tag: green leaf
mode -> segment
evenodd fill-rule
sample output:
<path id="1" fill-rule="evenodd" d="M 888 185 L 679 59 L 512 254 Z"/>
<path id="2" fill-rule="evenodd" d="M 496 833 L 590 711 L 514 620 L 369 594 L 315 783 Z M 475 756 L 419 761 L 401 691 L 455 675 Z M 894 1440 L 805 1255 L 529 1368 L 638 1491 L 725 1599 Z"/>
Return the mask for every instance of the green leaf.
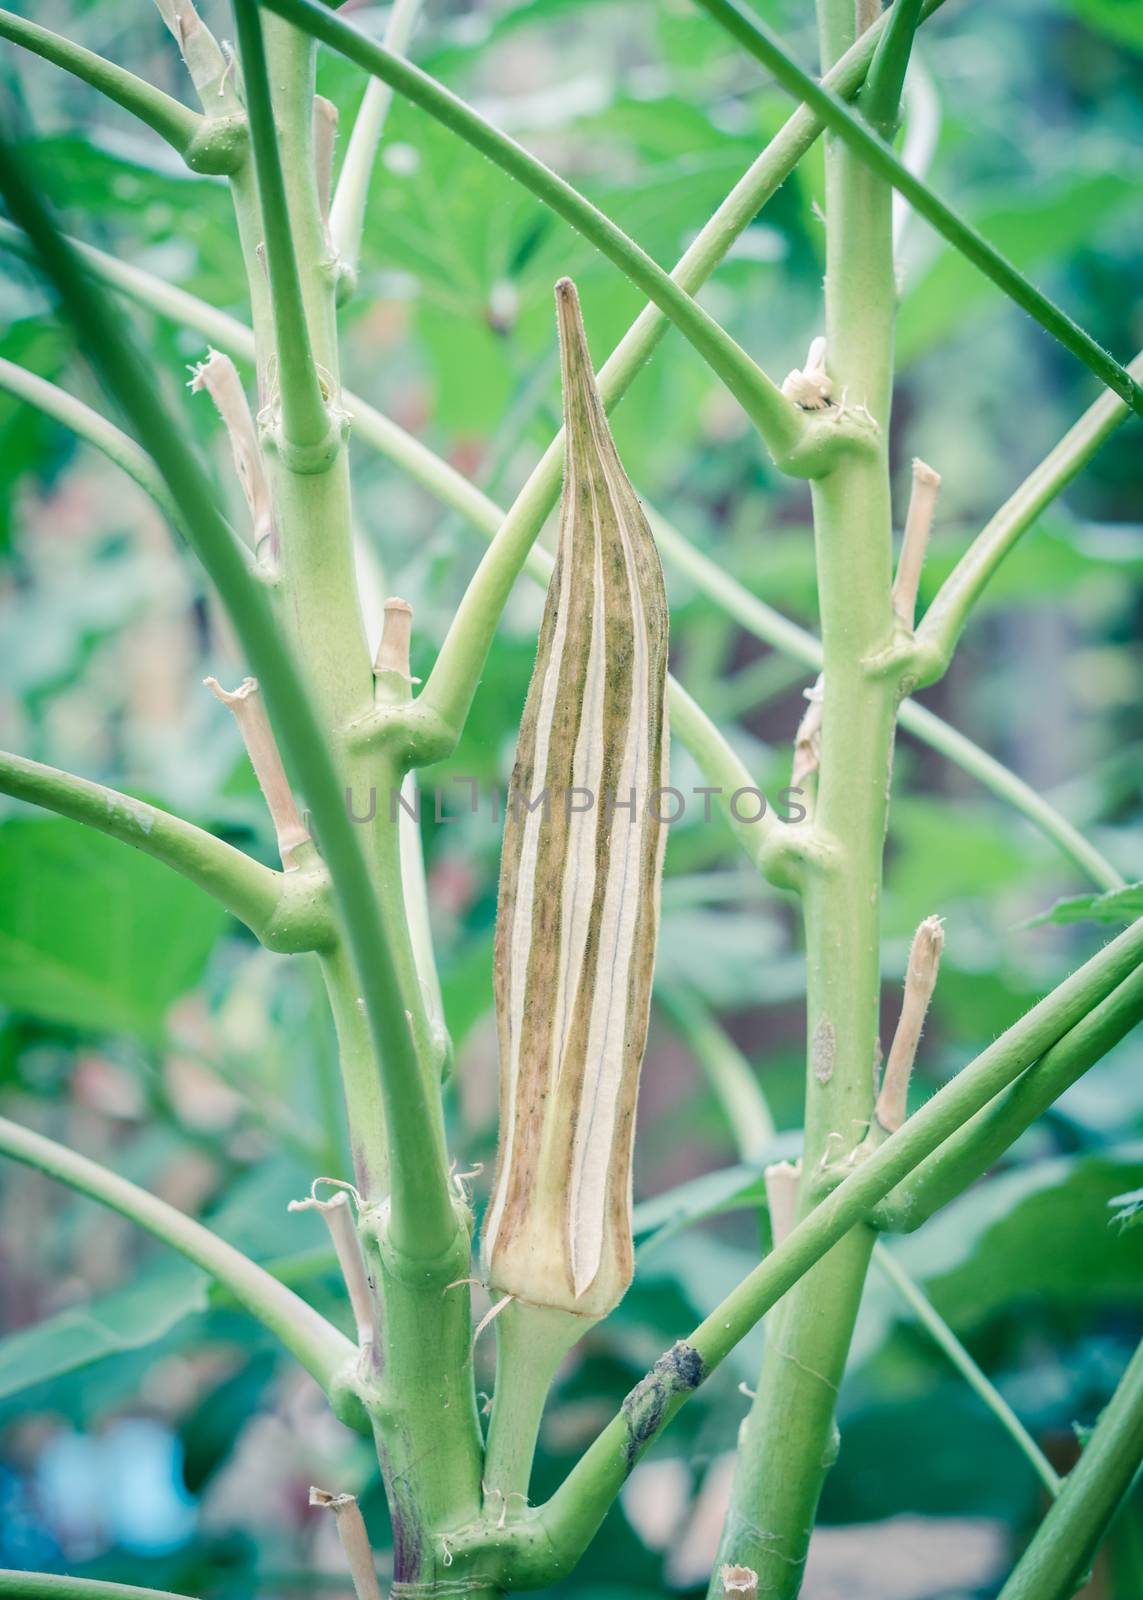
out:
<path id="1" fill-rule="evenodd" d="M 1116 890 L 1069 897 L 1056 902 L 1050 910 L 1032 919 L 1027 925 L 1060 924 L 1089 921 L 1107 924 L 1128 924 L 1143 914 L 1143 882 L 1137 882 Z"/>
<path id="2" fill-rule="evenodd" d="M 0 901 L 6 909 L 0 934 L 0 1001 L 20 1013 L 93 1031 L 125 1031 L 156 1039 L 171 1004 L 199 981 L 226 916 L 213 900 L 165 867 L 116 840 L 62 819 L 42 820 L 19 817 L 0 825 Z"/>
<path id="3" fill-rule="evenodd" d="M 1137 0 L 1070 0 L 1070 7 L 1083 23 L 1136 50 L 1143 52 L 1143 5 Z"/>
<path id="4" fill-rule="evenodd" d="M 1107 172 L 1083 177 L 1047 196 L 1036 190 L 1035 197 L 1019 203 L 1006 193 L 1001 204 L 974 212 L 971 221 L 1021 271 L 1062 259 L 1088 243 L 1102 222 L 1137 194 L 1135 183 L 1117 173 Z M 954 249 L 946 247 L 905 296 L 897 323 L 896 344 L 899 363 L 903 366 L 964 325 L 970 313 L 1003 304 L 992 284 Z"/>
<path id="5" fill-rule="evenodd" d="M 1111 1196 L 1121 1192 L 1125 1183 L 1138 1183 L 1143 1149 L 1135 1145 L 1084 1159 L 1064 1158 L 1035 1162 L 980 1183 L 931 1222 L 904 1254 L 906 1265 L 929 1281 L 932 1302 L 962 1336 L 999 1314 L 1016 1314 L 1021 1302 L 1034 1308 L 1105 1305 L 1138 1308 L 1143 1297 L 1143 1232 L 1122 1239 L 1105 1225 Z"/>
<path id="6" fill-rule="evenodd" d="M 1143 1220 L 1143 1187 L 1112 1197 L 1108 1203 L 1109 1207 L 1119 1208 L 1111 1220 L 1122 1229 L 1138 1226 Z"/>
<path id="7" fill-rule="evenodd" d="M 207 1308 L 207 1277 L 190 1263 L 169 1262 L 147 1274 L 143 1279 L 85 1303 L 68 1308 L 0 1341 L 0 1400 L 108 1357 L 142 1348 L 166 1336 L 184 1317 Z"/>

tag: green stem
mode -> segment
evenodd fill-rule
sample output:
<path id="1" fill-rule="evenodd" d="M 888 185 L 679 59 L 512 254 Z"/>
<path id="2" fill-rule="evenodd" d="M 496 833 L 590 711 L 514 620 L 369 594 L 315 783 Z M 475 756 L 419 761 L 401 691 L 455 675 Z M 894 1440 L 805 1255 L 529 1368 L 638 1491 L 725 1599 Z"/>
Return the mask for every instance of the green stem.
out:
<path id="1" fill-rule="evenodd" d="M 315 363 L 281 160 L 261 21 L 256 0 L 235 0 L 234 10 L 240 50 L 257 181 L 266 264 L 274 322 L 282 438 L 286 458 L 299 451 L 297 471 L 324 470 L 336 456 L 340 433 L 328 409 Z"/>
<path id="2" fill-rule="evenodd" d="M 667 315 L 742 404 L 780 465 L 794 457 L 809 428 L 802 414 L 720 326 L 690 298 L 654 260 L 574 188 L 425 73 L 310 0 L 262 0 L 265 6 L 383 80 L 474 147 L 567 221 L 609 259 Z M 244 7 L 255 0 L 240 0 Z"/>
<path id="3" fill-rule="evenodd" d="M 840 99 L 793 60 L 772 30 L 755 16 L 742 10 L 735 0 L 697 0 L 700 5 L 753 56 L 769 69 L 784 88 L 814 111 L 828 128 L 875 174 L 898 191 L 957 250 L 1093 372 L 1134 411 L 1143 416 L 1143 389 L 1119 363 L 996 250 L 969 222 L 953 210 L 899 160 L 886 142 Z"/>
<path id="4" fill-rule="evenodd" d="M 560 1310 L 512 1301 L 497 1315 L 495 1323 L 497 1346 L 495 1389 L 483 1472 L 485 1508 L 489 1515 L 510 1523 L 522 1515 L 527 1506 L 533 1459 L 544 1407 L 553 1381 L 566 1355 L 594 1324 L 594 1319 L 577 1316 Z"/>
<path id="5" fill-rule="evenodd" d="M 714 799 L 751 862 L 762 870 L 767 849 L 784 839 L 787 826 L 769 804 L 749 770 L 708 715 L 673 676 L 668 676 L 668 705 L 670 730 L 689 750 L 710 786 L 710 794 L 704 794 L 704 817 L 710 816 L 707 808 Z"/>
<path id="6" fill-rule="evenodd" d="M 33 406 L 90 444 L 127 473 L 152 500 L 172 526 L 179 527 L 178 511 L 151 459 L 129 436 L 86 404 L 52 383 L 5 359 L 0 359 L 0 389 Z"/>
<path id="7" fill-rule="evenodd" d="M 1049 1493 L 1054 1497 L 1060 1493 L 1062 1481 L 1030 1434 L 1010 1406 L 894 1255 L 879 1243 L 873 1251 L 873 1261 L 916 1315 L 918 1321 L 964 1379 L 993 1414 L 1026 1458 Z"/>
<path id="8" fill-rule="evenodd" d="M 623 1409 L 600 1433 L 550 1500 L 536 1511 L 536 1526 L 544 1539 L 538 1550 L 529 1545 L 520 1556 L 521 1563 L 535 1562 L 528 1580 L 550 1581 L 553 1570 L 566 1571 L 587 1545 L 632 1468 L 697 1387 L 777 1301 L 872 1211 L 878 1202 L 958 1128 L 1013 1081 L 1027 1066 L 1143 961 L 1143 924 L 1141 920 L 1087 962 L 940 1090 L 797 1224 L 787 1238 L 724 1299 L 690 1336 L 683 1348 L 684 1360 L 664 1358 L 627 1399 Z M 642 1403 L 649 1387 L 658 1396 L 653 1422 L 645 1427 Z M 686 1349 L 699 1353 L 698 1365 L 685 1359 Z"/>
<path id="9" fill-rule="evenodd" d="M 269 949 L 297 951 L 320 948 L 333 938 L 324 874 L 285 874 L 271 870 L 197 826 L 159 808 L 95 782 L 7 752 L 0 752 L 0 791 L 105 833 L 164 863 L 215 898 L 251 929 Z"/>
<path id="10" fill-rule="evenodd" d="M 393 88 L 382 80 L 370 78 L 352 130 L 330 210 L 330 233 L 340 265 L 352 286 L 357 277 L 368 194 L 377 151 L 393 98 Z M 421 0 L 395 0 L 383 36 L 384 47 L 396 55 L 405 54 L 421 10 Z"/>
<path id="11" fill-rule="evenodd" d="M 286 759 L 308 801 L 354 957 L 359 988 L 379 1058 L 385 1060 L 384 1088 L 391 1146 L 392 1229 L 408 1253 L 435 1256 L 451 1244 L 458 1225 L 450 1197 L 439 1094 L 429 1092 L 406 1020 L 406 1005 L 359 842 L 345 811 L 343 790 L 305 686 L 272 615 L 266 595 L 251 574 L 215 504 L 211 488 L 179 428 L 171 422 L 147 364 L 136 353 L 127 328 L 51 220 L 9 146 L 0 151 L 0 183 L 14 218 L 23 226 L 100 373 L 156 463 L 183 515 L 187 532 L 221 596 L 263 688 Z M 356 1130 L 359 1137 L 382 1138 L 378 1130 Z"/>
<path id="12" fill-rule="evenodd" d="M 916 632 L 921 651 L 922 683 L 932 682 L 945 670 L 972 608 L 1006 556 L 1043 511 L 1092 458 L 1097 450 L 1132 413 L 1115 394 L 1104 393 L 1078 420 L 985 526 L 942 584 Z M 1134 375 L 1143 376 L 1143 352 L 1127 368 Z"/>
<path id="13" fill-rule="evenodd" d="M 521 568 L 546 586 L 552 559 L 532 544 L 558 496 L 562 466 L 562 433 L 548 450 L 507 514 L 446 462 L 357 395 L 344 392 L 358 435 L 498 543 L 485 557 L 461 605 L 467 609 L 464 628 L 455 620 L 418 704 L 431 705 L 452 729 L 463 725 L 502 606 Z M 1121 887 L 1124 879 L 1066 819 L 1028 785 L 965 736 L 923 706 L 908 700 L 899 708 L 899 725 L 946 757 L 1020 812 L 1101 888 Z M 658 541 L 667 560 L 756 637 L 817 670 L 822 664 L 821 642 L 757 598 L 648 508 Z M 193 328 L 236 360 L 255 362 L 254 337 L 242 323 L 191 295 L 88 245 L 73 246 L 98 276 L 132 300 L 181 325 Z M 637 321 L 598 375 L 604 399 L 616 404 L 651 345 L 634 335 L 662 314 L 650 306 Z M 699 722 L 672 699 L 674 729 L 701 762 L 699 739 L 718 737 L 708 718 Z M 0 218 L 0 244 L 21 251 L 21 234 Z M 480 594 L 485 575 L 495 594 L 487 604 Z M 439 668 L 441 675 L 431 701 L 425 701 Z M 522 540 L 525 553 L 511 551 L 515 540 Z M 737 209 L 746 218 L 746 200 Z M 607 375 L 614 371 L 614 391 Z"/>
<path id="14" fill-rule="evenodd" d="M 63 1575 L 0 1569 L 0 1595 L 16 1600 L 191 1600 L 188 1596 L 171 1592 Z"/>
<path id="15" fill-rule="evenodd" d="M 872 1221 L 886 1231 L 910 1233 L 992 1167 L 1023 1132 L 1069 1088 L 1143 1019 L 1143 970 L 1131 974 L 1061 1038 L 1003 1094 L 973 1117 L 879 1206 Z"/>
<path id="16" fill-rule="evenodd" d="M 356 1354 L 354 1345 L 310 1306 L 238 1250 L 174 1207 L 93 1161 L 7 1119 L 0 1119 L 0 1152 L 38 1170 L 120 1213 L 181 1253 L 216 1280 L 291 1352 L 344 1412 L 343 1400 L 355 1408 L 356 1400 L 345 1391 L 341 1401 L 336 1401 Z"/>
<path id="17" fill-rule="evenodd" d="M 86 83 L 140 119 L 185 158 L 207 123 L 207 119 L 130 72 L 39 24 L 0 9 L 0 37 L 14 42 Z"/>
<path id="18" fill-rule="evenodd" d="M 1096 1551 L 1136 1477 L 1143 1454 L 1143 1347 L 1141 1343 L 1057 1498 L 1001 1592 L 998 1600 L 1068 1600 L 1085 1581 Z"/>

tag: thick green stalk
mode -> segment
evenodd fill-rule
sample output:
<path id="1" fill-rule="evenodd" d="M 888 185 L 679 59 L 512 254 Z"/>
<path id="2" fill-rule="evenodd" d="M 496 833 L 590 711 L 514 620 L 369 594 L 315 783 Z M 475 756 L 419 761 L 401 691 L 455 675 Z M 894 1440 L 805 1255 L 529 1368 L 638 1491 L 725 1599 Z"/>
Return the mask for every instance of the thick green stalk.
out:
<path id="1" fill-rule="evenodd" d="M 544 585 L 551 571 L 550 557 L 531 545 L 558 494 L 562 465 L 562 433 L 548 450 L 508 514 L 447 463 L 358 396 L 344 393 L 358 435 L 489 536 L 526 538 L 525 554 L 512 554 L 499 543 L 488 575 L 502 597 L 486 606 L 477 586 L 471 586 L 461 606 L 472 604 L 468 632 L 449 629 L 456 642 L 435 705 L 452 709 L 438 712 L 452 725 L 461 726 L 476 686 L 504 602 L 521 568 Z M 1124 879 L 1073 826 L 1025 782 L 928 709 L 908 700 L 899 708 L 899 725 L 952 761 L 1021 813 L 1101 888 L 1121 887 Z M 761 640 L 817 669 L 822 664 L 820 641 L 761 601 L 649 510 L 666 561 L 688 574 L 698 588 Z M 99 277 L 135 302 L 198 332 L 239 361 L 254 362 L 254 336 L 242 323 L 181 290 L 87 245 L 73 246 Z M 616 404 L 651 344 L 634 336 L 662 316 L 655 307 L 648 307 L 599 373 L 601 393 Z M 672 700 L 674 729 L 702 763 L 704 747 L 721 738 L 708 718 L 693 719 Z M 0 245 L 21 251 L 21 234 L 0 218 Z M 482 614 L 487 632 L 483 645 L 478 642 Z M 745 215 L 745 198 L 738 199 L 737 214 Z M 607 378 L 614 361 L 615 389 Z"/>
<path id="2" fill-rule="evenodd" d="M 999 1600 L 1068 1600 L 1084 1584 L 1097 1548 L 1136 1478 L 1143 1455 L 1143 1347 L 1141 1343 L 1057 1498 L 999 1596 Z"/>
<path id="3" fill-rule="evenodd" d="M 41 1135 L 5 1119 L 0 1119 L 0 1152 L 33 1167 L 113 1209 L 153 1234 L 207 1272 L 284 1345 L 318 1381 L 342 1414 L 359 1415 L 356 1398 L 348 1389 L 356 1350 L 349 1340 L 299 1297 L 254 1262 L 198 1222 L 106 1168 Z"/>
<path id="4" fill-rule="evenodd" d="M 382 1210 L 365 1211 L 360 1229 L 370 1275 L 376 1286 L 381 1318 L 381 1348 L 374 1377 L 366 1387 L 365 1401 L 372 1423 L 393 1525 L 394 1594 L 398 1585 L 439 1586 L 450 1593 L 450 1530 L 480 1516 L 482 1440 L 473 1379 L 469 1232 L 462 1227 L 451 1245 L 432 1261 L 407 1256 L 395 1247 Z M 466 1587 L 464 1593 L 480 1600 L 482 1589 Z"/>
<path id="5" fill-rule="evenodd" d="M 378 1304 L 381 1332 L 376 1367 L 364 1390 L 394 1524 L 394 1576 L 398 1583 L 433 1584 L 448 1573 L 444 1531 L 479 1511 L 481 1440 L 470 1361 L 469 1216 L 447 1179 L 440 1086 L 441 1055 L 419 975 L 405 905 L 399 813 L 393 804 L 405 767 L 354 735 L 373 710 L 375 685 L 363 629 L 353 559 L 348 452 L 298 451 L 283 414 L 284 440 L 271 469 L 271 487 L 280 549 L 279 614 L 295 645 L 330 733 L 347 826 L 359 837 L 377 922 L 376 940 L 387 954 L 400 1007 L 382 1038 L 361 1013 L 362 966 L 359 952 L 338 948 L 326 954 L 321 967 L 337 1030 L 355 1170 L 365 1202 L 360 1228 Z M 271 208 L 286 232 L 300 300 L 284 320 L 272 276 L 273 332 L 278 368 L 284 370 L 291 327 L 303 319 L 312 345 L 305 357 L 336 430 L 341 424 L 336 318 L 337 265 L 320 212 L 313 134 L 315 44 L 277 17 L 266 19 L 265 43 L 276 125 L 266 136 L 270 159 L 258 166 L 260 208 L 270 233 L 264 166 L 278 189 Z M 252 275 L 262 270 L 250 256 L 252 196 L 236 182 L 236 209 Z M 258 12 L 248 0 L 237 0 L 244 44 L 257 50 Z M 410 1171 L 421 1165 L 421 1198 L 410 1214 Z M 250 102 L 255 151 L 262 118 Z M 265 331 L 258 340 L 259 367 L 265 373 Z M 327 849 L 326 832 L 319 819 L 318 840 Z"/>
<path id="6" fill-rule="evenodd" d="M 938 1152 L 924 1162 L 878 1208 L 872 1219 L 878 1227 L 891 1232 L 912 1232 L 993 1166 L 1028 1127 L 1143 1019 L 1143 971 L 1135 971 L 1057 1042 L 1014 1084 L 961 1128 Z"/>
<path id="7" fill-rule="evenodd" d="M 169 420 L 158 387 L 109 302 L 53 223 L 10 148 L 3 149 L 0 182 L 12 215 L 24 228 L 101 375 L 155 461 L 183 515 L 186 529 L 222 597 L 265 693 L 285 757 L 309 803 L 354 958 L 360 993 L 379 1057 L 386 1052 L 385 1095 L 391 1145 L 392 1227 L 403 1248 L 432 1257 L 450 1244 L 458 1226 L 449 1195 L 440 1099 L 428 1091 L 405 1019 L 406 1007 L 392 952 L 388 945 L 362 852 L 344 807 L 344 795 L 305 685 L 280 634 L 261 586 L 254 580 L 214 502 L 210 486 L 180 430 Z M 361 1138 L 382 1138 L 378 1130 L 364 1129 Z"/>
<path id="8" fill-rule="evenodd" d="M 148 803 L 83 778 L 7 752 L 0 752 L 0 791 L 96 829 L 160 861 L 203 889 L 247 925 L 269 949 L 296 951 L 315 949 L 332 942 L 334 932 L 328 904 L 328 884 L 323 873 L 283 873 L 271 870 L 197 826 Z"/>
<path id="9" fill-rule="evenodd" d="M 425 73 L 310 0 L 262 0 L 265 6 L 391 85 L 507 172 L 587 238 L 663 311 L 715 371 L 751 417 L 779 465 L 792 463 L 810 435 L 819 433 L 727 333 L 681 289 L 661 267 L 610 220 L 565 181 Z"/>
<path id="10" fill-rule="evenodd" d="M 770 71 L 782 86 L 813 110 L 825 124 L 882 181 L 896 189 L 950 243 L 1139 414 L 1143 416 L 1143 389 L 1119 363 L 995 249 L 971 224 L 952 209 L 898 159 L 888 144 L 858 115 L 796 63 L 771 29 L 752 13 L 748 15 L 734 0 L 697 0 L 700 5 Z"/>
<path id="11" fill-rule="evenodd" d="M 918 1321 L 959 1373 L 997 1419 L 1032 1467 L 1048 1492 L 1054 1497 L 1060 1493 L 1062 1481 L 1019 1418 L 899 1262 L 894 1253 L 878 1242 L 872 1260 L 916 1315 Z"/>
<path id="12" fill-rule="evenodd" d="M 85 82 L 141 120 L 185 158 L 207 125 L 207 119 L 124 68 L 26 18 L 20 17 L 7 10 L 0 10 L 0 37 L 12 41 Z"/>
<path id="13" fill-rule="evenodd" d="M 871 1116 L 880 988 L 879 908 L 898 684 L 890 675 L 871 675 L 864 666 L 894 639 L 891 554 L 892 520 L 888 455 L 895 292 L 891 237 L 891 193 L 887 185 L 833 136 L 826 135 L 827 266 L 825 279 L 827 364 L 836 388 L 870 413 L 878 428 L 876 445 L 846 454 L 812 486 L 824 674 L 820 764 L 812 828 L 818 847 L 806 860 L 802 884 L 807 970 L 807 1042 L 804 1167 L 811 1176 L 830 1158 L 844 1159 L 860 1140 Z M 836 1402 L 874 1239 L 871 1230 L 857 1227 L 790 1293 L 767 1343 L 757 1395 L 743 1429 L 719 1561 L 756 1570 L 762 1594 L 796 1597 L 824 1476 L 836 1453 Z M 854 0 L 819 0 L 823 58 L 832 63 L 853 40 Z M 812 1176 L 800 1186 L 802 1212 L 817 1200 Z"/>

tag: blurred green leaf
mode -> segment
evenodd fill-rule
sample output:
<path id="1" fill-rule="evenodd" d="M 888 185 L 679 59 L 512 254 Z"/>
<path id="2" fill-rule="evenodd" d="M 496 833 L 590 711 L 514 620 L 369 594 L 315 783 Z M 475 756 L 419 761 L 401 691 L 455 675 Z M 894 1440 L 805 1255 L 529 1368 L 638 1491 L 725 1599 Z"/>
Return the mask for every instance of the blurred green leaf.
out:
<path id="1" fill-rule="evenodd" d="M 1082 22 L 1117 41 L 1139 51 L 1143 51 L 1143 7 L 1138 0 L 1067 0 L 1068 5 Z"/>
<path id="2" fill-rule="evenodd" d="M 1062 924 L 1086 921 L 1111 924 L 1131 922 L 1143 914 L 1143 883 L 1134 883 L 1120 889 L 1097 894 L 1080 895 L 1060 900 L 1048 911 L 1030 920 L 1029 926 L 1048 924 Z"/>
<path id="3" fill-rule="evenodd" d="M 1017 266 L 1026 271 L 1061 259 L 1090 242 L 1102 223 L 1138 195 L 1137 183 L 1118 173 L 1109 171 L 1082 176 L 1047 196 L 1035 188 L 1031 196 L 1006 192 L 998 203 L 974 209 L 971 221 Z M 961 255 L 950 248 L 944 249 L 904 296 L 898 320 L 896 338 L 897 358 L 903 367 L 954 331 L 962 331 L 973 313 L 1003 303 L 993 286 Z"/>
<path id="4" fill-rule="evenodd" d="M 1113 1196 L 1108 1203 L 1109 1207 L 1118 1208 L 1112 1221 L 1122 1229 L 1139 1225 L 1143 1220 L 1143 1188 Z"/>
<path id="5" fill-rule="evenodd" d="M 15 819 L 0 826 L 0 901 L 6 909 L 0 935 L 0 1001 L 18 1012 L 92 1031 L 125 1031 L 157 1039 L 170 1006 L 199 980 L 226 916 L 212 899 L 167 868 L 122 843 L 66 820 Z"/>
<path id="6" fill-rule="evenodd" d="M 0 1400 L 115 1354 L 141 1349 L 164 1337 L 186 1317 L 207 1307 L 207 1275 L 188 1263 L 164 1261 L 151 1268 L 140 1280 L 84 1303 L 70 1307 L 0 1340 Z"/>

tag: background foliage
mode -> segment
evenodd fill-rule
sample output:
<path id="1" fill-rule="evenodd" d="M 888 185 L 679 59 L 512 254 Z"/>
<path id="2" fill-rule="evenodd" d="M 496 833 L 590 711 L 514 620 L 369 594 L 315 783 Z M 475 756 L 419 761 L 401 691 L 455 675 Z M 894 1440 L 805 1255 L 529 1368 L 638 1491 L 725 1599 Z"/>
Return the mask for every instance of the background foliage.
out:
<path id="1" fill-rule="evenodd" d="M 305 1509 L 309 1483 L 357 1489 L 382 1552 L 386 1514 L 368 1449 L 327 1417 L 318 1393 L 190 1266 L 46 1179 L 7 1169 L 0 1190 L 0 1566 L 64 1567 L 203 1594 L 285 1596 L 344 1585 L 331 1531 Z M 284 1211 L 315 1174 L 345 1172 L 331 1032 L 310 960 L 269 956 L 195 889 L 116 843 L 10 805 L 0 817 L 0 1106 L 192 1209 L 336 1314 L 336 1280 L 316 1218 Z M 4 745 L 148 796 L 271 860 L 273 842 L 233 727 L 199 680 L 236 662 L 197 572 L 139 492 L 50 422 L 0 397 L 0 730 Z M 576 276 L 594 349 L 601 358 L 640 307 L 613 269 L 490 166 L 413 110 L 395 105 L 373 186 L 360 294 L 346 314 L 347 381 L 503 500 L 516 490 L 559 421 L 551 282 Z M 1139 0 L 953 0 L 918 40 L 906 136 L 928 150 L 933 181 L 1103 342 L 1121 355 L 1143 344 L 1143 300 L 1131 268 L 1142 248 L 1143 6 Z M 559 169 L 669 265 L 789 109 L 687 2 L 430 0 L 414 56 Z M 1143 1327 L 1143 1231 L 1109 1227 L 1109 1199 L 1143 1184 L 1143 1042 L 1130 1038 L 1020 1143 L 1001 1170 L 896 1249 L 1062 1471 Z M 990 589 L 950 674 L 925 700 L 1051 797 L 1131 879 L 1143 858 L 1138 429 L 1129 424 L 1024 541 Z M 1043 1508 L 1034 1474 L 878 1275 L 872 1277 L 841 1404 L 842 1454 L 828 1481 L 806 1596 L 887 1596 L 863 1571 L 892 1548 L 893 1600 L 994 1594 L 1008 1553 Z M 902 737 L 889 846 L 883 965 L 890 1028 L 909 935 L 927 912 L 947 917 L 947 945 L 917 1093 L 942 1081 L 1098 943 L 1099 927 L 1028 925 L 1058 897 L 1088 888 L 1046 843 L 945 762 Z M 894 448 L 901 506 L 914 453 L 944 474 L 939 527 L 922 600 L 980 525 L 1096 392 L 1091 378 L 913 219 L 904 218 Z M 656 1013 L 644 1075 L 636 1181 L 642 1260 L 635 1287 L 561 1380 L 542 1440 L 537 1491 L 546 1494 L 651 1358 L 740 1278 L 758 1252 L 755 1179 L 677 1019 L 677 1005 Z M 807 491 L 771 473 L 742 418 L 683 342 L 671 335 L 614 419 L 618 444 L 638 489 L 751 590 L 811 627 L 816 624 Z M 71 79 L 6 50 L 1 81 L 72 232 L 242 315 L 242 277 L 226 194 Z M 658 988 L 709 1005 L 749 1060 L 782 1131 L 800 1122 L 803 975 L 793 916 L 738 858 L 724 826 L 694 809 L 671 831 Z M 705 1586 L 758 1338 L 739 1349 L 640 1470 L 566 1592 L 599 1599 Z M 488 1164 L 496 1135 L 490 969 L 499 831 L 488 803 L 469 816 L 459 787 L 424 827 L 439 959 L 454 1042 L 453 1145 Z M 800 363 L 818 314 L 822 253 L 819 156 L 811 155 L 744 236 L 705 296 L 729 330 L 774 373 Z M 807 676 L 752 641 L 670 571 L 674 671 L 721 721 L 772 794 L 784 784 Z M 473 530 L 358 445 L 357 498 L 367 600 L 395 591 L 414 603 L 422 673 L 482 548 Z M 521 584 L 488 666 L 461 749 L 427 784 L 464 774 L 503 787 L 534 650 L 540 594 Z M 45 0 L 34 15 L 185 98 L 182 68 L 155 11 L 124 0 Z M 100 403 L 26 271 L 0 263 L 0 352 Z M 145 331 L 183 418 L 233 488 L 224 442 L 206 403 L 176 392 L 202 341 L 156 320 Z M 1091 1593 L 1126 1600 L 1143 1593 L 1143 1524 L 1136 1494 L 1098 1566 Z M 344 61 L 324 60 L 321 86 L 348 123 L 364 86 Z M 760 9 L 812 61 L 810 6 L 769 0 Z M 676 747 L 673 782 L 699 781 Z"/>

